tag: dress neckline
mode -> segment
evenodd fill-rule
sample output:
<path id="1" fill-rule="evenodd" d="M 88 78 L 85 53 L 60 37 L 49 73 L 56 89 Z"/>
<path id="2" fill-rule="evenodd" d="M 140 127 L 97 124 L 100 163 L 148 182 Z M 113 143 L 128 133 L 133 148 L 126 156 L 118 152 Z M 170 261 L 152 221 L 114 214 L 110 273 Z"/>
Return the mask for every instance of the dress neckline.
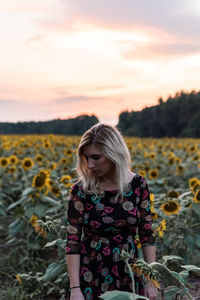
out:
<path id="1" fill-rule="evenodd" d="M 109 192 L 111 193 L 119 191 L 118 189 L 113 189 L 115 190 L 104 190 L 102 191 L 106 193 L 106 192 L 110 193 Z M 132 183 L 134 179 L 137 175 L 138 174 L 135 174 L 132 179 L 126 186 L 127 187 L 129 187 Z"/>

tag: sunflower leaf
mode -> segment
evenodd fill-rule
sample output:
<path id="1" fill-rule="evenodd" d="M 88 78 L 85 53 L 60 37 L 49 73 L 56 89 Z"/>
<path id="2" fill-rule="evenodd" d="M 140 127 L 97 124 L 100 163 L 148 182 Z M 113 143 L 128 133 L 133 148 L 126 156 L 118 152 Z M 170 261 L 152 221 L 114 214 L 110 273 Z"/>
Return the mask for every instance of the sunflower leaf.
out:
<path id="1" fill-rule="evenodd" d="M 100 296 L 98 297 L 105 300 L 132 300 L 133 298 L 133 294 L 129 292 L 122 291 L 118 291 L 114 290 L 115 291 L 108 291 L 104 293 Z M 148 298 L 146 297 L 135 294 L 135 299 L 144 299 L 148 300 Z"/>
<path id="2" fill-rule="evenodd" d="M 168 261 L 171 260 L 180 260 L 178 261 L 182 260 L 183 262 L 183 258 L 179 256 L 175 255 L 165 255 L 167 256 L 163 256 L 161 259 L 161 262 L 165 265 L 167 265 Z"/>

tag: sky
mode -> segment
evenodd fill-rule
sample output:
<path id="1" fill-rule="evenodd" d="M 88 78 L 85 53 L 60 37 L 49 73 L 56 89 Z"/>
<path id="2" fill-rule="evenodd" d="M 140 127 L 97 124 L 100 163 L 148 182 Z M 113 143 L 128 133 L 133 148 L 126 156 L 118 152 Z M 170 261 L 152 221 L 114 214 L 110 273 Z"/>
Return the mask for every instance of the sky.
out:
<path id="1" fill-rule="evenodd" d="M 173 96 L 180 91 L 190 92 L 194 90 L 200 90 L 200 0 L 194 0 L 66 0 L 0 0 L 0 37 L 1 41 L 0 54 L 0 122 L 37 121 L 72 118 L 82 114 L 96 115 L 101 122 L 117 125 L 119 114 L 123 111 L 137 111 L 150 106 L 157 105 L 160 96 L 165 102 L 169 95 Z"/>

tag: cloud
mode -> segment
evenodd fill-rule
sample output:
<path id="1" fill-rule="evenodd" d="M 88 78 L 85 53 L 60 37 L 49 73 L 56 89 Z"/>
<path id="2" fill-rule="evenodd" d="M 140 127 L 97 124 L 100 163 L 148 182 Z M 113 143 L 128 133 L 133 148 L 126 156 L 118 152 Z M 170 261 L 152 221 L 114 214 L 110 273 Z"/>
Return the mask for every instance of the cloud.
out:
<path id="1" fill-rule="evenodd" d="M 94 96 L 96 97 L 80 96 L 69 96 L 71 97 L 58 98 L 53 100 L 52 102 L 57 103 L 63 104 L 82 102 L 89 101 L 100 100 L 104 100 L 104 97 L 98 97 Z"/>
<path id="2" fill-rule="evenodd" d="M 57 31 L 66 31 L 87 30 L 94 27 L 106 28 L 110 30 L 127 30 L 145 27 L 150 27 L 159 28 L 164 31 L 172 33 L 181 37 L 199 37 L 200 31 L 199 20 L 199 16 L 196 11 L 188 8 L 199 0 L 194 0 L 189 5 L 187 0 L 178 0 L 174 1 L 170 0 L 151 0 L 153 1 L 145 0 L 116 0 L 100 0 L 102 1 L 96 0 L 70 0 L 68 1 L 59 1 L 58 6 L 62 7 L 62 14 L 57 14 L 57 18 L 51 16 L 47 14 L 46 18 L 38 18 L 38 23 L 44 28 Z"/>
<path id="3" fill-rule="evenodd" d="M 200 53 L 200 44 L 197 40 L 196 43 L 192 44 L 193 43 L 173 43 L 168 45 L 164 44 L 156 44 L 135 47 L 135 45 L 130 46 L 125 49 L 121 51 L 121 55 L 126 59 L 138 59 L 136 58 L 148 60 L 152 59 L 156 60 L 164 58 L 167 59 L 171 58 L 175 59 L 176 57 L 180 58 L 182 56 L 186 56 L 195 54 Z"/>

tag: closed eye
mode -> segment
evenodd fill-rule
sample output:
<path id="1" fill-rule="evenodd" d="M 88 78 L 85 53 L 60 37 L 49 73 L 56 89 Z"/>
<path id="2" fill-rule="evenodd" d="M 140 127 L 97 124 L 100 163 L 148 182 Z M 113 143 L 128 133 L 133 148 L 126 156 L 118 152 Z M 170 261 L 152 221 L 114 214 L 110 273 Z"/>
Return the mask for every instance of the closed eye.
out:
<path id="1" fill-rule="evenodd" d="M 99 158 L 102 156 L 99 155 L 94 155 L 91 157 L 95 160 L 101 159 Z"/>

